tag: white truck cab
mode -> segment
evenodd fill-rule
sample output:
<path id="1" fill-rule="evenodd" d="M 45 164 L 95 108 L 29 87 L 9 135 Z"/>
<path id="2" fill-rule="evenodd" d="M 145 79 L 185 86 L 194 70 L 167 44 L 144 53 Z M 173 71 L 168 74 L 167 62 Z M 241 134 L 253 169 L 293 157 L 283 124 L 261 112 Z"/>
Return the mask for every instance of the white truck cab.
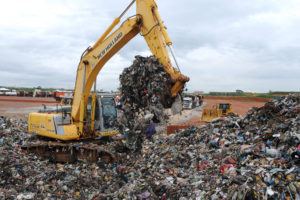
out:
<path id="1" fill-rule="evenodd" d="M 193 107 L 193 101 L 191 97 L 184 97 L 183 100 L 183 109 L 193 109 L 194 105 Z"/>

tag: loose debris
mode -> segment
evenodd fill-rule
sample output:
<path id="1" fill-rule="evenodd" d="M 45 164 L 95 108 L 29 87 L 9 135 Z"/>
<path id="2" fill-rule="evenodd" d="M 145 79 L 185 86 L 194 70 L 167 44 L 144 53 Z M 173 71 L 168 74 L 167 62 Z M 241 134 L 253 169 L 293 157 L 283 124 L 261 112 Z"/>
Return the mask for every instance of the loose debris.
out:
<path id="1" fill-rule="evenodd" d="M 0 136 L 0 199 L 96 199 L 185 199 L 299 199 L 300 189 L 300 164 L 300 96 L 289 95 L 265 104 L 262 108 L 252 108 L 245 117 L 230 116 L 217 119 L 207 125 L 198 128 L 194 127 L 179 131 L 170 135 L 162 135 L 156 134 L 153 141 L 145 140 L 142 145 L 141 154 L 132 154 L 124 146 L 122 141 L 116 140 L 107 144 L 113 149 L 112 153 L 116 156 L 116 162 L 112 164 L 104 164 L 100 159 L 97 163 L 91 164 L 80 162 L 72 164 L 65 164 L 53 163 L 48 160 L 43 160 L 33 154 L 25 154 L 20 150 L 20 146 L 28 138 L 25 121 L 2 118 Z"/>
<path id="2" fill-rule="evenodd" d="M 124 127 L 128 132 L 128 139 L 129 143 L 135 143 L 139 141 L 138 136 L 144 134 L 144 130 L 151 124 L 151 119 L 154 123 L 158 123 L 166 121 L 167 116 L 163 113 L 164 107 L 170 107 L 174 101 L 171 97 L 171 93 L 170 93 L 172 85 L 169 74 L 165 70 L 163 66 L 156 57 L 152 56 L 148 57 L 136 56 L 135 59 L 130 67 L 124 69 L 120 76 L 121 92 L 121 97 L 120 101 L 122 106 L 121 109 L 123 113 L 121 121 Z M 134 145 L 130 144 L 130 146 L 136 147 L 141 145 Z"/>
<path id="3" fill-rule="evenodd" d="M 165 70 L 163 66 L 156 57 L 152 56 L 149 57 L 135 56 L 135 59 L 130 67 L 124 69 L 121 75 L 120 74 L 121 93 L 124 99 L 124 103 L 130 104 L 134 109 L 144 108 L 149 106 L 153 103 L 160 102 L 165 107 L 169 107 L 173 104 L 173 99 L 171 99 L 171 93 L 170 93 L 172 85 L 169 74 Z"/>

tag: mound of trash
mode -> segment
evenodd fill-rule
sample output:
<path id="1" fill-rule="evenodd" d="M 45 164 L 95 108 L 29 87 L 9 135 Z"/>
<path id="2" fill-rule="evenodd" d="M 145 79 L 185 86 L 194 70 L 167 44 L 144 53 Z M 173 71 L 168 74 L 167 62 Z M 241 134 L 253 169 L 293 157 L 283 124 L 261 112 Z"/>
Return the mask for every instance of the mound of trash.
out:
<path id="1" fill-rule="evenodd" d="M 50 162 L 42 159 L 33 154 L 26 154 L 20 150 L 20 146 L 28 137 L 25 121 L 3 118 L 0 122 L 0 197 L 4 199 L 139 199 L 143 200 L 150 199 L 272 199 L 299 199 L 300 189 L 300 103 L 300 95 L 288 95 L 267 103 L 263 107 L 250 109 L 245 117 L 231 116 L 217 119 L 207 125 L 180 130 L 170 135 L 162 134 L 154 134 L 153 139 L 143 141 L 140 154 L 133 154 L 127 150 L 122 140 L 115 140 L 107 144 L 116 158 L 115 163 L 105 164 L 100 160 L 96 163 L 86 163 L 80 162 L 63 164 Z"/>
<path id="2" fill-rule="evenodd" d="M 165 70 L 163 66 L 156 57 L 152 56 L 146 57 L 139 56 L 135 56 L 135 59 L 130 67 L 125 68 L 120 76 L 120 88 L 121 94 L 124 99 L 124 103 L 130 104 L 137 112 L 139 108 L 144 108 L 150 106 L 154 102 L 159 101 L 165 107 L 169 107 L 173 104 L 170 91 L 172 86 L 169 74 Z"/>
<path id="3" fill-rule="evenodd" d="M 169 74 L 165 70 L 163 66 L 156 57 L 152 56 L 148 57 L 136 56 L 131 67 L 125 68 L 120 76 L 120 86 L 121 96 L 119 103 L 121 106 L 122 113 L 120 123 L 127 129 L 129 141 L 136 142 L 139 135 L 144 134 L 144 132 L 151 123 L 166 123 L 167 116 L 164 113 L 164 108 L 170 107 L 174 101 L 171 97 L 171 89 L 172 85 Z"/>

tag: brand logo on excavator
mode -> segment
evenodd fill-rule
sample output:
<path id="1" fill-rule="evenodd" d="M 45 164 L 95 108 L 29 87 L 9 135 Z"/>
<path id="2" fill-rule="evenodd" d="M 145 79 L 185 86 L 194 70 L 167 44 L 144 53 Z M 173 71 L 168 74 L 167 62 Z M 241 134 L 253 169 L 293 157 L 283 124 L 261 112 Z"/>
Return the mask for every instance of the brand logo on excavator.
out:
<path id="1" fill-rule="evenodd" d="M 105 56 L 105 54 L 118 40 L 122 37 L 123 33 L 121 31 L 106 47 L 106 48 L 101 51 L 97 57 L 99 60 L 104 54 Z"/>

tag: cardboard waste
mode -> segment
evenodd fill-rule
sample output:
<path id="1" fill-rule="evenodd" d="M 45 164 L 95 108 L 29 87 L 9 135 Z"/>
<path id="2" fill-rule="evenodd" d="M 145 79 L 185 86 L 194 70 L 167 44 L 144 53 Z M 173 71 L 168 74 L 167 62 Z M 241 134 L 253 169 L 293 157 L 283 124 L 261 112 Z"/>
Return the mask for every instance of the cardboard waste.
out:
<path id="1" fill-rule="evenodd" d="M 106 144 L 112 147 L 112 152 L 116 157 L 115 163 L 107 164 L 101 162 L 93 163 L 78 162 L 71 164 L 54 163 L 47 160 L 43 160 L 33 154 L 26 154 L 20 150 L 20 146 L 29 139 L 26 128 L 26 121 L 16 119 L 0 118 L 0 199 L 144 199 L 181 199 L 276 199 L 299 199 L 300 189 L 300 103 L 300 95 L 288 95 L 267 103 L 263 107 L 250 109 L 245 117 L 239 117 L 234 115 L 217 119 L 207 125 L 180 130 L 170 135 L 162 134 L 155 134 L 153 140 L 147 140 L 143 141 L 140 153 L 128 152 L 122 140 L 115 140 Z"/>

